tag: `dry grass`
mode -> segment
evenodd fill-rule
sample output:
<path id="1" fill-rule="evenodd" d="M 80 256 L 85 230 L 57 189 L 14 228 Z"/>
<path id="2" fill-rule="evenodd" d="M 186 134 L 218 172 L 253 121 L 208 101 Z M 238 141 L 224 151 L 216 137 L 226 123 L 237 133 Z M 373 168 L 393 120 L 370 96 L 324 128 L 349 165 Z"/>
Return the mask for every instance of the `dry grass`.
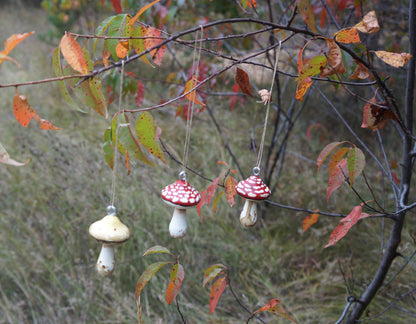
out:
<path id="1" fill-rule="evenodd" d="M 47 84 L 19 89 L 29 100 L 41 116 L 63 128 L 59 131 L 41 131 L 34 123 L 24 130 L 13 118 L 11 104 L 14 89 L 2 89 L 0 117 L 1 141 L 13 157 L 20 160 L 30 157 L 32 162 L 24 168 L 0 167 L 0 323 L 133 323 L 137 321 L 134 291 L 137 278 L 151 262 L 166 259 L 167 255 L 140 257 L 146 249 L 157 244 L 165 246 L 178 255 L 185 268 L 185 280 L 179 299 L 182 312 L 189 323 L 241 323 L 248 317 L 227 290 L 221 298 L 215 313 L 210 316 L 208 307 L 209 291 L 201 287 L 203 270 L 214 263 L 222 263 L 229 267 L 233 286 L 243 302 L 253 310 L 265 304 L 269 299 L 279 297 L 287 310 L 300 323 L 334 323 L 342 312 L 347 294 L 339 266 L 340 261 L 348 275 L 355 279 L 355 293 L 359 293 L 373 274 L 379 257 L 381 223 L 375 220 L 359 224 L 335 248 L 323 249 L 337 220 L 323 218 L 306 233 L 302 233 L 301 226 L 304 214 L 268 207 L 260 224 L 253 230 L 243 230 L 238 223 L 240 198 L 233 209 L 221 202 L 216 213 L 204 206 L 202 222 L 193 209 L 189 214 L 189 232 L 183 240 L 172 240 L 166 232 L 172 210 L 159 200 L 160 189 L 175 180 L 179 167 L 169 160 L 169 167 L 160 164 L 154 169 L 135 162 L 128 177 L 121 167 L 117 175 L 117 205 L 122 222 L 128 224 L 133 234 L 128 242 L 117 248 L 117 269 L 113 276 L 103 279 L 97 277 L 94 267 L 100 245 L 89 238 L 87 230 L 90 223 L 105 215 L 105 208 L 110 200 L 111 171 L 105 164 L 101 149 L 102 135 L 109 122 L 92 113 L 84 114 L 70 110 L 61 99 L 56 85 Z M 347 213 L 355 198 L 351 195 L 337 194 L 328 206 L 325 201 L 325 177 L 316 175 L 315 166 L 288 154 L 286 167 L 274 199 L 282 203 Z M 219 160 L 231 161 L 207 115 L 202 113 L 195 120 L 191 147 L 192 153 L 190 166 L 212 179 L 222 170 L 215 162 Z M 12 56 L 22 64 L 21 70 L 7 62 L 1 65 L 2 83 L 42 78 L 51 75 L 50 47 L 31 36 L 15 49 Z M 210 103 L 243 167 L 248 171 L 256 157 L 247 151 L 248 133 L 237 130 L 242 123 L 250 126 L 253 121 L 245 107 L 238 107 L 230 114 L 219 99 Z M 164 300 L 164 290 L 168 284 L 169 269 L 162 269 L 144 290 L 141 298 L 143 323 L 179 323 L 180 319 L 174 305 L 167 306 Z M 0 12 L 3 35 L 32 30 L 39 32 L 48 28 L 44 14 L 38 10 L 4 7 Z M 184 123 L 179 119 L 173 120 L 171 111 L 165 109 L 152 115 L 163 130 L 163 137 L 170 147 L 181 154 L 183 139 L 178 134 L 184 133 Z M 290 150 L 300 152 L 313 160 L 318 149 L 304 139 L 304 126 L 289 143 Z M 382 295 L 393 298 L 407 290 L 412 273 L 410 268 Z M 379 323 L 407 323 L 409 318 L 396 309 L 387 313 Z M 411 236 L 407 229 L 402 253 L 408 255 L 411 251 Z M 209 184 L 194 175 L 189 179 L 196 188 L 204 188 Z M 384 300 L 377 301 L 370 308 L 371 316 L 387 305 Z M 265 315 L 265 322 L 277 322 L 277 317 Z M 405 300 L 401 306 L 410 307 Z"/>

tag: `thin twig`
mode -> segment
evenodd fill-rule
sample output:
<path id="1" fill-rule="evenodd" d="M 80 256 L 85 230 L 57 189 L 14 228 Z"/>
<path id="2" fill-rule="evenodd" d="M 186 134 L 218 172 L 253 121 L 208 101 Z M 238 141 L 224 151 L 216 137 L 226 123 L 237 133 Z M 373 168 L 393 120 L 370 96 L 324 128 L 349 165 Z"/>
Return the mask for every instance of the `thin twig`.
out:
<path id="1" fill-rule="evenodd" d="M 186 321 L 180 309 L 178 300 L 178 296 L 176 296 L 175 299 L 176 304 L 177 308 L 177 310 L 181 318 L 182 322 L 182 323 L 186 324 Z"/>

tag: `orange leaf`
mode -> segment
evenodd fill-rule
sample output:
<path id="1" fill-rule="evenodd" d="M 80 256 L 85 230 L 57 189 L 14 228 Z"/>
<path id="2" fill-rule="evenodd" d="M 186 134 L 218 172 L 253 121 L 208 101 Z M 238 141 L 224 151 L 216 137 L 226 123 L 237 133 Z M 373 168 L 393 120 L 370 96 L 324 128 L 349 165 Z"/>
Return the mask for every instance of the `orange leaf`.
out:
<path id="1" fill-rule="evenodd" d="M 331 234 L 329 239 L 329 243 L 325 246 L 325 248 L 333 245 L 346 235 L 353 225 L 355 225 L 358 221 L 359 220 L 370 216 L 369 214 L 365 213 L 362 212 L 362 207 L 360 204 L 359 206 L 355 206 L 349 215 L 342 219 L 338 225 L 335 229 Z"/>
<path id="2" fill-rule="evenodd" d="M 58 130 L 61 129 L 55 126 L 50 122 L 47 120 L 43 119 L 39 119 L 40 127 L 42 130 L 49 129 L 56 130 Z"/>
<path id="3" fill-rule="evenodd" d="M 309 77 L 308 77 L 301 81 L 301 82 L 297 87 L 296 93 L 295 94 L 295 98 L 300 101 L 303 101 L 303 98 L 306 93 L 306 92 L 312 84 L 313 82 L 311 78 Z"/>
<path id="4" fill-rule="evenodd" d="M 326 39 L 327 45 L 329 49 L 329 53 L 327 54 L 328 60 L 328 66 L 323 69 L 320 75 L 323 77 L 332 75 L 337 73 L 342 74 L 346 72 L 346 70 L 343 64 L 341 51 L 339 47 L 334 40 L 330 39 Z"/>
<path id="5" fill-rule="evenodd" d="M 257 3 L 256 0 L 247 0 L 247 6 L 250 7 L 257 7 Z"/>
<path id="6" fill-rule="evenodd" d="M 235 186 L 237 185 L 237 181 L 230 175 L 226 178 L 225 183 L 225 187 L 224 189 L 227 201 L 232 208 L 235 203 L 235 199 L 236 193 Z"/>
<path id="7" fill-rule="evenodd" d="M 207 195 L 206 199 L 207 201 L 207 205 L 209 205 L 213 197 L 218 186 L 219 180 L 220 180 L 218 176 L 216 179 L 214 179 L 212 183 L 208 186 L 207 191 Z"/>
<path id="8" fill-rule="evenodd" d="M 320 210 L 316 209 L 314 213 L 309 214 L 303 221 L 303 231 L 306 232 L 309 227 L 317 222 L 319 218 L 319 213 L 316 213 Z"/>
<path id="9" fill-rule="evenodd" d="M 340 187 L 345 180 L 345 176 L 348 175 L 347 160 L 348 159 L 344 158 L 337 164 L 329 178 L 327 189 L 327 201 L 328 201 L 333 192 Z"/>
<path id="10" fill-rule="evenodd" d="M 365 79 L 369 77 L 370 75 L 369 71 L 368 70 L 362 63 L 358 62 L 356 62 L 357 64 L 357 66 L 355 70 L 351 76 L 350 75 L 350 79 Z"/>
<path id="11" fill-rule="evenodd" d="M 129 22 L 131 26 L 133 26 L 136 20 L 140 17 L 142 13 L 152 6 L 160 1 L 161 0 L 155 0 L 153 2 L 142 7 L 133 18 Z"/>
<path id="12" fill-rule="evenodd" d="M 176 297 L 180 290 L 184 276 L 184 269 L 182 265 L 180 264 L 175 264 L 172 269 L 171 272 L 170 278 L 171 280 L 167 288 L 166 293 L 166 300 L 168 304 L 171 304 Z"/>
<path id="13" fill-rule="evenodd" d="M 116 49 L 116 53 L 117 57 L 122 58 L 124 58 L 129 52 L 129 41 L 121 41 L 117 44 Z"/>
<path id="14" fill-rule="evenodd" d="M 197 79 L 196 75 L 193 75 L 191 79 L 186 82 L 184 92 L 185 93 L 189 92 L 186 96 L 186 98 L 192 102 L 193 101 L 197 104 L 201 105 L 205 107 L 205 104 L 200 101 L 197 97 L 196 92 L 196 90 L 191 90 L 194 89 L 196 87 L 197 83 Z"/>
<path id="15" fill-rule="evenodd" d="M 409 60 L 412 56 L 411 54 L 407 53 L 395 53 L 384 51 L 375 51 L 374 53 L 383 61 L 387 64 L 392 66 L 395 67 L 401 67 L 405 65 Z"/>
<path id="16" fill-rule="evenodd" d="M 237 68 L 236 72 L 235 79 L 240 88 L 242 92 L 252 97 L 253 96 L 250 83 L 248 74 L 243 70 L 239 68 Z"/>
<path id="17" fill-rule="evenodd" d="M 226 285 L 226 279 L 225 277 L 221 277 L 215 281 L 211 288 L 210 293 L 210 302 L 209 300 L 210 313 L 212 314 L 215 310 L 217 304 L 221 295 L 225 289 Z"/>
<path id="18" fill-rule="evenodd" d="M 345 148 L 341 148 L 335 152 L 330 160 L 329 169 L 329 174 L 331 175 L 341 159 L 345 156 L 345 155 L 350 149 L 351 148 L 347 148 L 343 147 Z"/>
<path id="19" fill-rule="evenodd" d="M 344 143 L 346 142 L 344 141 L 342 142 L 333 142 L 325 146 L 326 147 L 322 150 L 317 159 L 317 161 L 318 173 L 322 164 L 327 157 L 332 153 L 335 148 Z"/>
<path id="20" fill-rule="evenodd" d="M 288 319 L 295 323 L 297 323 L 294 319 L 289 316 L 287 312 L 280 304 L 280 300 L 276 298 L 271 300 L 267 303 L 267 304 L 256 311 L 253 313 L 256 314 L 265 311 L 276 314 L 283 318 Z"/>
<path id="21" fill-rule="evenodd" d="M 75 39 L 71 37 L 68 33 L 65 33 L 60 42 L 61 51 L 65 59 L 74 70 L 82 74 L 88 74 L 88 66 L 86 61 L 85 61 L 82 49 Z"/>
<path id="22" fill-rule="evenodd" d="M 343 43 L 348 43 L 346 44 L 353 43 L 359 43 L 360 41 L 360 39 L 359 34 L 355 28 L 346 28 L 338 31 L 334 34 L 336 41 Z"/>
<path id="23" fill-rule="evenodd" d="M 9 37 L 4 43 L 4 50 L 0 52 L 0 60 L 0 64 L 1 64 L 3 60 L 10 60 L 14 61 L 12 59 L 7 57 L 8 53 L 10 53 L 12 49 L 16 46 L 23 40 L 34 33 L 34 31 L 31 32 L 22 34 L 14 34 Z"/>
<path id="24" fill-rule="evenodd" d="M 22 126 L 27 127 L 31 119 L 39 120 L 39 117 L 36 112 L 29 104 L 25 95 L 18 96 L 17 90 L 13 100 L 13 102 L 14 114 L 16 118 L 16 119 Z"/>
<path id="25" fill-rule="evenodd" d="M 201 199 L 197 206 L 196 207 L 199 217 L 201 217 L 201 210 L 204 204 L 205 206 L 206 202 L 207 191 L 206 189 L 200 192 L 201 198 Z"/>
<path id="26" fill-rule="evenodd" d="M 366 33 L 372 33 L 377 32 L 380 28 L 376 15 L 375 11 L 370 11 L 370 12 L 366 14 L 360 22 L 353 27 L 355 28 L 361 32 Z"/>

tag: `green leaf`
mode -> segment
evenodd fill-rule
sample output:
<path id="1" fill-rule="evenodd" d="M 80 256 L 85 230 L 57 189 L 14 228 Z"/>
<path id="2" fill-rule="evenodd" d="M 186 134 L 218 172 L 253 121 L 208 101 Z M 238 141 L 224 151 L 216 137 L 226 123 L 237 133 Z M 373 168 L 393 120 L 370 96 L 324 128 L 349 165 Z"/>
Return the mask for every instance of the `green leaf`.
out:
<path id="1" fill-rule="evenodd" d="M 121 114 L 119 118 L 119 124 L 118 137 L 119 141 L 124 148 L 129 152 L 129 154 L 138 160 L 143 162 L 151 166 L 154 166 L 143 153 L 137 140 L 133 135 L 129 126 L 129 121 L 125 114 Z"/>
<path id="2" fill-rule="evenodd" d="M 147 267 L 138 280 L 136 287 L 135 294 L 135 299 L 136 301 L 141 292 L 144 287 L 157 271 L 167 264 L 169 264 L 173 262 L 168 262 L 160 261 L 162 262 L 158 262 L 154 263 Z"/>
<path id="3" fill-rule="evenodd" d="M 210 282 L 218 276 L 225 268 L 226 267 L 222 264 L 215 264 L 205 270 L 204 272 L 203 287 L 204 287 Z"/>
<path id="4" fill-rule="evenodd" d="M 353 147 L 349 152 L 347 157 L 348 167 L 348 171 L 350 183 L 351 187 L 354 183 L 356 179 L 362 172 L 365 166 L 365 157 L 363 153 L 359 148 L 355 147 Z"/>
<path id="5" fill-rule="evenodd" d="M 112 139 L 112 133 L 111 126 L 105 130 L 104 135 L 104 142 L 103 146 L 104 156 L 106 162 L 112 170 L 114 167 L 114 151 Z"/>
<path id="6" fill-rule="evenodd" d="M 127 19 L 128 15 L 126 14 L 120 14 L 115 17 L 108 26 L 108 31 L 107 35 L 110 37 L 122 37 L 124 36 Z M 106 39 L 104 42 L 104 49 L 110 51 L 111 54 L 114 60 L 118 61 L 118 58 L 115 50 L 117 45 L 119 41 L 118 39 Z"/>
<path id="7" fill-rule="evenodd" d="M 72 98 L 65 84 L 65 81 L 58 81 L 58 86 L 65 101 L 73 108 L 81 112 L 85 113 L 85 111 L 78 107 L 78 106 Z M 53 52 L 53 57 L 52 55 L 53 63 L 53 68 L 54 72 L 57 77 L 61 77 L 64 75 L 63 74 L 60 61 L 60 50 L 58 46 Z"/>
<path id="8" fill-rule="evenodd" d="M 95 34 L 97 36 L 102 36 L 103 34 L 111 23 L 112 23 L 112 21 L 118 17 L 117 15 L 106 18 L 104 21 L 103 20 L 100 24 L 96 29 Z M 96 39 L 94 42 L 93 49 L 93 53 L 95 57 L 96 46 L 99 39 L 100 38 L 96 38 Z"/>
<path id="9" fill-rule="evenodd" d="M 311 77 L 321 73 L 321 69 L 326 66 L 327 62 L 327 57 L 324 55 L 320 55 L 311 58 L 305 63 L 303 63 L 302 68 L 297 82 L 298 86 L 302 81 L 308 77 Z"/>
<path id="10" fill-rule="evenodd" d="M 172 255 L 173 256 L 174 256 L 167 248 L 159 245 L 157 245 L 148 249 L 144 252 L 143 256 L 146 256 L 153 253 L 167 253 Z"/>
<path id="11" fill-rule="evenodd" d="M 154 125 L 153 117 L 150 113 L 145 111 L 138 118 L 135 125 L 138 138 L 140 142 L 150 153 L 158 158 L 166 164 L 167 164 L 164 158 L 162 150 L 156 140 L 156 128 Z"/>

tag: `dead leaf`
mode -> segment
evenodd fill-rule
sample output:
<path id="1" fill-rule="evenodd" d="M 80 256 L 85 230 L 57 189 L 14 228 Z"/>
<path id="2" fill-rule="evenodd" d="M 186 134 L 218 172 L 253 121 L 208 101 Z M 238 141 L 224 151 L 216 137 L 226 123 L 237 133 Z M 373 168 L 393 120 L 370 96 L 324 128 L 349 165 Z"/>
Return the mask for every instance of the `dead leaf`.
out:
<path id="1" fill-rule="evenodd" d="M 320 75 L 323 77 L 332 75 L 337 73 L 342 74 L 346 72 L 346 70 L 343 64 L 342 57 L 341 49 L 339 47 L 333 39 L 326 39 L 327 45 L 329 49 L 329 51 L 327 55 L 328 59 L 328 66 L 325 67 L 322 71 Z"/>
<path id="2" fill-rule="evenodd" d="M 367 68 L 361 63 L 356 61 L 357 65 L 356 69 L 350 77 L 350 79 L 367 79 L 370 75 L 370 74 Z"/>
<path id="3" fill-rule="evenodd" d="M 366 14 L 360 22 L 353 27 L 355 28 L 361 32 L 366 33 L 373 33 L 377 32 L 380 28 L 376 15 L 375 11 L 370 11 L 370 12 Z"/>
<path id="4" fill-rule="evenodd" d="M 14 166 L 18 166 L 18 167 L 27 165 L 29 163 L 30 159 L 29 159 L 24 163 L 19 162 L 11 158 L 7 151 L 6 150 L 0 142 L 0 163 L 6 164 Z"/>
<path id="5" fill-rule="evenodd" d="M 236 72 L 235 79 L 240 88 L 242 92 L 252 97 L 253 96 L 250 83 L 248 74 L 243 70 L 239 68 L 237 68 Z"/>
<path id="6" fill-rule="evenodd" d="M 377 56 L 378 57 L 387 64 L 388 64 L 394 67 L 401 67 L 405 65 L 409 60 L 412 56 L 411 54 L 407 53 L 395 53 L 384 51 L 374 51 L 374 52 Z"/>

